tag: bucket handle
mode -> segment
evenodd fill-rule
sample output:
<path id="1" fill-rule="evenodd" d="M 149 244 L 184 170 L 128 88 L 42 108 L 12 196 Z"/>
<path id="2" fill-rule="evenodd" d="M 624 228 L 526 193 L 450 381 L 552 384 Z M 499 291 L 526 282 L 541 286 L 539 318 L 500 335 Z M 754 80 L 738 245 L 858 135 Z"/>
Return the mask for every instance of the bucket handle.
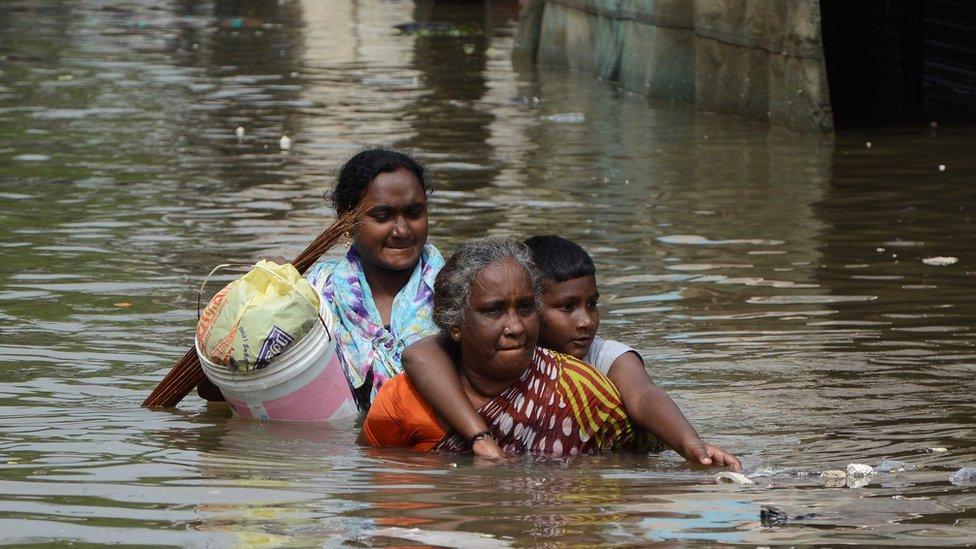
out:
<path id="1" fill-rule="evenodd" d="M 259 269 L 276 277 L 287 284 L 291 283 L 279 274 L 265 267 L 254 264 L 237 262 L 235 263 L 225 263 L 215 266 L 207 275 L 203 281 L 197 293 L 197 322 L 199 323 L 201 316 L 202 295 L 206 285 L 214 274 L 218 271 L 228 267 L 242 268 Z M 316 315 L 325 330 L 330 342 L 332 341 L 332 334 L 321 314 L 316 309 Z M 311 300 L 301 292 L 297 292 L 312 304 Z"/>

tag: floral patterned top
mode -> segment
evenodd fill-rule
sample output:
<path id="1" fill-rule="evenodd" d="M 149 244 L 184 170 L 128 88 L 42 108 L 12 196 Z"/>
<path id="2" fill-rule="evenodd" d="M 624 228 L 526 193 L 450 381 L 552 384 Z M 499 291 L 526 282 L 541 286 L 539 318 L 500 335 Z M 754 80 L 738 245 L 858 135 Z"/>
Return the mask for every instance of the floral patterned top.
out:
<path id="1" fill-rule="evenodd" d="M 392 305 L 390 325 L 384 326 L 364 274 L 358 250 L 355 245 L 351 246 L 344 257 L 327 260 L 314 265 L 305 276 L 328 302 L 334 315 L 339 359 L 350 386 L 357 395 L 357 403 L 361 410 L 366 410 L 382 383 L 402 371 L 401 355 L 404 348 L 414 342 L 439 331 L 432 319 L 434 279 L 444 264 L 443 255 L 429 242 L 424 248 L 410 279 L 395 297 Z"/>

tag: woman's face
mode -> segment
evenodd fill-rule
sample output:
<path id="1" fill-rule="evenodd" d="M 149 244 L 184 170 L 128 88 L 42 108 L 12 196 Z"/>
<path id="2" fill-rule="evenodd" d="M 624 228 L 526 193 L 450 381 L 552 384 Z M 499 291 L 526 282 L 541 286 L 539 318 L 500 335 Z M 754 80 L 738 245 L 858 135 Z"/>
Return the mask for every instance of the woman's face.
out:
<path id="1" fill-rule="evenodd" d="M 354 239 L 364 266 L 383 272 L 394 273 L 412 269 L 416 266 L 428 237 L 428 220 L 425 194 L 422 186 L 414 174 L 405 168 L 400 168 L 392 172 L 380 174 L 369 183 L 362 198 L 367 210 L 354 234 Z"/>
<path id="2" fill-rule="evenodd" d="M 539 316 L 530 278 L 523 268 L 513 259 L 507 258 L 489 265 L 479 273 L 472 283 L 468 302 L 464 311 L 464 321 L 461 327 L 452 332 L 452 338 L 460 345 L 463 366 L 491 379 L 502 380 L 517 379 L 529 364 L 537 342 L 539 330 Z"/>

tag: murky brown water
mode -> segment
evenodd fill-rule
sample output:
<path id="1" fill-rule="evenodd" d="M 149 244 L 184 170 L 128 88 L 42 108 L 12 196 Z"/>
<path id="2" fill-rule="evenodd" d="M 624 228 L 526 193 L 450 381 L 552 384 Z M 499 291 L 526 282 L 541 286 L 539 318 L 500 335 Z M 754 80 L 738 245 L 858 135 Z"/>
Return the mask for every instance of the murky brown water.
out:
<path id="1" fill-rule="evenodd" d="M 670 540 L 760 544 L 966 544 L 976 535 L 976 488 L 949 484 L 950 472 L 976 462 L 976 324 L 974 235 L 976 130 L 966 129 L 875 130 L 806 137 L 622 94 L 584 74 L 514 72 L 510 61 L 513 3 L 360 0 L 249 2 L 11 0 L 0 9 L 0 540 L 171 545 L 508 544 L 646 544 Z M 297 253 L 327 222 L 331 213 L 321 198 L 335 167 L 367 142 L 402 146 L 430 164 L 435 182 L 432 237 L 445 251 L 472 235 L 558 233 L 582 242 L 596 257 L 603 295 L 604 333 L 643 349 L 655 376 L 708 438 L 739 453 L 758 487 L 716 486 L 708 472 L 686 466 L 676 455 L 522 459 L 503 464 L 474 463 L 470 458 L 357 448 L 353 425 L 296 426 L 233 420 L 225 408 L 190 398 L 176 411 L 147 411 L 138 405 L 191 341 L 196 287 L 215 263 Z M 856 462 L 875 465 L 887 457 L 915 464 L 918 471 L 871 477 L 863 488 L 827 487 L 818 472 Z M 391 25 L 415 20 L 455 22 L 474 33 L 459 37 L 399 35 Z M 770 529 L 758 522 L 762 506 L 815 517 Z M 924 257 L 957 256 L 954 266 L 929 266 Z M 295 140 L 287 153 L 277 147 L 283 132 Z"/>

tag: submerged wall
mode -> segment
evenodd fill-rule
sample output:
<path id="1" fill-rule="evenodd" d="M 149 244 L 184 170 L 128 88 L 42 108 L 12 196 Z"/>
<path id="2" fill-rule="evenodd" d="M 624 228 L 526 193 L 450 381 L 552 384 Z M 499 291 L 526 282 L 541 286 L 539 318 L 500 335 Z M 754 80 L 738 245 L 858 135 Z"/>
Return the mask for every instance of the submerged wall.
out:
<path id="1" fill-rule="evenodd" d="M 515 55 L 523 60 L 546 65 L 560 65 L 619 81 L 625 89 L 657 99 L 689 102 L 704 110 L 738 114 L 802 132 L 832 131 L 833 125 L 822 42 L 819 0 L 530 0 L 522 12 Z"/>

